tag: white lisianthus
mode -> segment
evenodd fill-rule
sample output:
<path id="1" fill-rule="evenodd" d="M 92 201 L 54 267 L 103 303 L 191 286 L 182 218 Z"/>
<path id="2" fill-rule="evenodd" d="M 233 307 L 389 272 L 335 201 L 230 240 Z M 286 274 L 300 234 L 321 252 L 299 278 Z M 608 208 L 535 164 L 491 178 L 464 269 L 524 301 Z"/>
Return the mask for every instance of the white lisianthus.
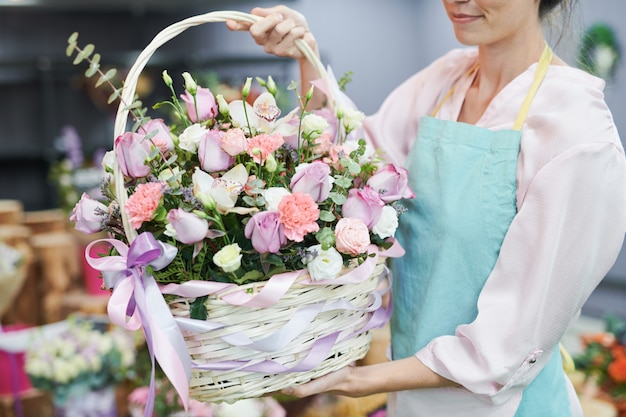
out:
<path id="1" fill-rule="evenodd" d="M 237 270 L 241 265 L 241 261 L 242 257 L 241 253 L 241 249 L 239 245 L 235 243 L 235 244 L 228 245 L 219 250 L 213 257 L 213 262 L 225 272 L 233 272 Z"/>
<path id="2" fill-rule="evenodd" d="M 179 142 L 178 146 L 182 149 L 193 153 L 197 152 L 200 141 L 208 134 L 208 130 L 199 124 L 196 123 L 186 128 L 180 135 L 179 138 Z"/>
<path id="3" fill-rule="evenodd" d="M 102 166 L 106 172 L 113 173 L 116 162 L 115 152 L 112 150 L 105 153 L 101 162 Z"/>
<path id="4" fill-rule="evenodd" d="M 312 139 L 319 137 L 329 125 L 327 120 L 321 116 L 314 114 L 307 114 L 302 120 L 302 125 L 303 135 Z"/>
<path id="5" fill-rule="evenodd" d="M 343 109 L 343 124 L 347 134 L 359 128 L 362 122 L 365 117 L 364 113 L 355 109 Z"/>
<path id="6" fill-rule="evenodd" d="M 312 280 L 315 281 L 333 279 L 337 277 L 343 268 L 343 257 L 333 246 L 327 250 L 322 250 L 322 245 L 314 245 L 308 249 L 308 251 L 314 253 L 314 257 L 311 261 L 307 263 L 307 269 Z"/>
<path id="7" fill-rule="evenodd" d="M 278 211 L 278 206 L 283 197 L 292 194 L 286 188 L 280 187 L 271 187 L 261 192 L 265 200 L 265 206 L 268 211 Z"/>
<path id="8" fill-rule="evenodd" d="M 383 239 L 394 236 L 399 224 L 397 211 L 392 207 L 387 205 L 382 208 L 382 212 L 380 217 L 377 223 L 372 227 L 372 232 L 376 234 Z"/>

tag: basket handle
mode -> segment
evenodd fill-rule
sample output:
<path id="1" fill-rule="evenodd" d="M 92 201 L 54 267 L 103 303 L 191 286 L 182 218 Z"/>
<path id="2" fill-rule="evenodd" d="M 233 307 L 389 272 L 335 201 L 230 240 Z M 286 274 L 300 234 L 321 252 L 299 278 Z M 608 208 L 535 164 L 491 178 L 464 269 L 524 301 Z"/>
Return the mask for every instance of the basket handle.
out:
<path id="1" fill-rule="evenodd" d="M 258 16 L 238 11 L 217 11 L 191 17 L 172 24 L 158 33 L 139 55 L 127 74 L 124 84 L 120 102 L 117 112 L 114 127 L 114 139 L 123 134 L 126 128 L 129 111 L 127 107 L 133 101 L 139 77 L 149 60 L 159 47 L 189 28 L 206 23 L 223 22 L 230 20 L 250 23 L 254 23 L 262 18 Z M 130 224 L 128 217 L 125 213 L 124 206 L 128 197 L 124 184 L 124 179 L 120 168 L 117 164 L 114 171 L 116 195 L 120 208 L 125 234 L 129 244 L 137 237 L 137 232 Z M 296 45 L 307 59 L 314 67 L 322 79 L 327 79 L 326 70 L 316 54 L 307 43 L 300 39 L 296 39 Z"/>

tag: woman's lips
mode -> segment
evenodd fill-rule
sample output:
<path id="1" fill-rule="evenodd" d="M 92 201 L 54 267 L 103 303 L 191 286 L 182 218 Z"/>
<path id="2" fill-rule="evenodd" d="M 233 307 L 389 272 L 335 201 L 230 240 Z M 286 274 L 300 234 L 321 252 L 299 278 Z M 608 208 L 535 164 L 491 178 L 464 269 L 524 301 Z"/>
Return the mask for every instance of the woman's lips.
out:
<path id="1" fill-rule="evenodd" d="M 450 16 L 451 19 L 454 23 L 463 24 L 471 23 L 479 19 L 480 19 L 481 16 L 477 15 L 471 15 L 459 13 L 451 13 Z"/>

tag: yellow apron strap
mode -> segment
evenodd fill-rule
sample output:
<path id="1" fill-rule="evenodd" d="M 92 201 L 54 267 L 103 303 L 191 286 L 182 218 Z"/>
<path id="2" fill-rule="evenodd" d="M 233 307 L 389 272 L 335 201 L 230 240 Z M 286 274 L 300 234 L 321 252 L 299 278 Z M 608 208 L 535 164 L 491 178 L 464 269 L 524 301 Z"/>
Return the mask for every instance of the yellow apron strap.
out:
<path id="1" fill-rule="evenodd" d="M 445 102 L 451 97 L 455 90 L 457 82 L 446 94 L 440 101 L 435 108 L 431 113 L 430 117 L 435 117 L 438 113 Z M 478 67 L 478 62 L 476 62 L 464 75 L 461 79 L 465 77 L 467 77 L 475 71 Z"/>
<path id="2" fill-rule="evenodd" d="M 533 83 L 521 107 L 513 127 L 514 130 L 520 130 L 527 117 L 531 103 L 535 96 L 543 80 L 553 58 L 553 53 L 547 42 L 535 72 Z"/>
<path id="3" fill-rule="evenodd" d="M 552 60 L 553 53 L 547 42 L 540 58 L 534 77 L 533 83 L 521 107 L 513 127 L 514 130 L 520 130 L 525 121 L 533 99 L 545 76 Z M 455 90 L 457 84 L 455 84 L 440 101 L 432 112 L 430 117 L 435 117 L 438 113 L 445 102 L 451 97 Z M 469 69 L 465 75 L 466 77 L 473 73 L 478 67 L 478 62 Z"/>

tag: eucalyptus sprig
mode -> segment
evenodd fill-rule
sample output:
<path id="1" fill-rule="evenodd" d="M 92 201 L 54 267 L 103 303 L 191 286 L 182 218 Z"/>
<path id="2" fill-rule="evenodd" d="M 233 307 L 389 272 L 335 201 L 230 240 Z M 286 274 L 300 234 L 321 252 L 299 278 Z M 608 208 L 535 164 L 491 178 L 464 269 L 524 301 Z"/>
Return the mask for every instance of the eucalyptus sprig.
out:
<path id="1" fill-rule="evenodd" d="M 122 100 L 121 96 L 124 87 L 118 87 L 113 84 L 113 80 L 117 74 L 117 69 L 112 68 L 104 72 L 101 68 L 100 62 L 101 58 L 100 54 L 95 52 L 95 46 L 91 43 L 86 45 L 82 48 L 78 46 L 78 32 L 74 32 L 68 39 L 68 45 L 66 49 L 66 54 L 69 58 L 76 53 L 73 61 L 73 65 L 78 65 L 86 61 L 89 65 L 84 74 L 87 78 L 91 78 L 96 75 L 100 75 L 95 85 L 96 88 L 107 85 L 113 90 L 107 101 L 109 105 L 118 99 Z M 135 96 L 132 103 L 124 103 L 125 109 L 129 110 L 135 123 L 131 131 L 136 131 L 146 119 L 147 109 L 143 107 L 143 103 Z"/>

